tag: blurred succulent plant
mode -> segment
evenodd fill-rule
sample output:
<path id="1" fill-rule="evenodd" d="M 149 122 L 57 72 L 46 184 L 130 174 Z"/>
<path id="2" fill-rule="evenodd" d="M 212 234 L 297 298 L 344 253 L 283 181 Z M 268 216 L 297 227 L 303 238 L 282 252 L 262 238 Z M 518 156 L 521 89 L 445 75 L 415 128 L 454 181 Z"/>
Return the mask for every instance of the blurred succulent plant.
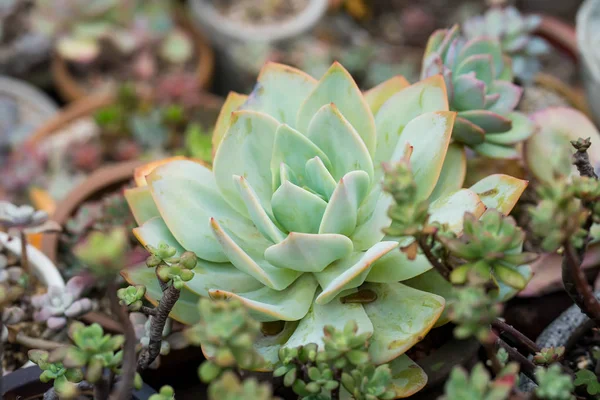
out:
<path id="1" fill-rule="evenodd" d="M 493 158 L 518 158 L 519 154 L 514 145 L 525 140 L 534 133 L 534 125 L 525 116 L 515 111 L 523 90 L 518 86 L 512 83 L 513 75 L 510 59 L 504 57 L 499 43 L 493 39 L 481 36 L 467 40 L 460 35 L 458 24 L 449 30 L 438 30 L 431 35 L 425 51 L 421 74 L 421 79 L 442 73 L 446 82 L 447 94 L 451 109 L 458 112 L 453 132 L 453 139 L 471 147 L 479 154 Z"/>
<path id="2" fill-rule="evenodd" d="M 73 251 L 76 256 L 96 274 L 100 276 L 110 276 L 118 273 L 126 265 L 126 254 L 129 242 L 126 231 L 122 228 L 114 228 L 107 232 L 94 231 L 87 236 L 85 240 L 76 245 Z"/>
<path id="3" fill-rule="evenodd" d="M 455 299 L 449 304 L 449 315 L 451 320 L 457 325 L 454 331 L 454 335 L 459 339 L 465 339 L 471 337 L 475 337 L 482 342 L 488 342 L 492 336 L 490 328 L 490 323 L 500 315 L 502 308 L 500 304 L 490 296 L 487 295 L 483 287 L 477 286 L 469 286 L 462 288 L 455 288 L 453 292 Z"/>
<path id="4" fill-rule="evenodd" d="M 169 3 L 160 1 L 142 1 L 138 0 L 124 4 L 114 0 L 103 0 L 91 4 L 77 0 L 67 1 L 58 6 L 52 1 L 42 0 L 37 2 L 31 18 L 34 29 L 56 39 L 56 48 L 59 54 L 69 61 L 85 64 L 93 62 L 103 55 L 109 47 L 117 50 L 118 54 L 128 57 L 134 57 L 132 65 L 140 64 L 139 58 L 145 57 L 151 65 L 143 70 L 153 70 L 153 66 L 160 61 L 180 65 L 190 60 L 193 54 L 193 44 L 188 34 L 182 30 L 174 26 Z M 149 52 L 158 43 L 155 54 Z M 140 73 L 140 77 L 147 78 L 144 73 Z"/>
<path id="5" fill-rule="evenodd" d="M 271 387 L 266 383 L 259 383 L 255 378 L 246 379 L 241 382 L 234 372 L 227 371 L 209 387 L 208 392 L 209 400 L 244 400 L 248 399 L 259 400 L 276 400 L 277 398 L 273 397 Z"/>
<path id="6" fill-rule="evenodd" d="M 55 222 L 50 220 L 47 212 L 41 210 L 37 210 L 28 205 L 23 205 L 19 206 L 6 201 L 0 201 L 0 225 L 9 231 L 23 232 L 27 234 L 45 232 L 53 232 L 60 231 L 60 226 Z"/>
<path id="7" fill-rule="evenodd" d="M 39 178 L 45 170 L 47 158 L 45 154 L 38 148 L 34 145 L 30 143 L 26 143 L 11 151 L 2 165 L 3 172 L 0 176 L 0 186 L 6 191 L 8 195 L 15 198 L 15 200 L 22 200 L 22 198 L 27 198 L 26 190 L 31 186 L 39 182 Z"/>
<path id="8" fill-rule="evenodd" d="M 120 304 L 128 307 L 129 311 L 138 311 L 143 305 L 142 301 L 144 297 L 146 290 L 145 286 L 141 285 L 137 285 L 135 286 L 129 286 L 125 288 L 122 288 L 117 291 L 117 295 L 120 301 Z"/>
<path id="9" fill-rule="evenodd" d="M 160 392 L 151 396 L 150 396 L 149 400 L 175 400 L 175 393 L 172 387 L 167 385 L 164 385 L 159 391 Z"/>
<path id="10" fill-rule="evenodd" d="M 464 229 L 461 238 L 451 238 L 447 236 L 440 236 L 439 239 L 453 255 L 468 262 L 453 269 L 450 277 L 452 282 L 456 284 L 464 284 L 469 278 L 471 274 L 476 274 L 478 279 L 485 281 L 501 281 L 505 284 L 519 290 L 524 288 L 528 281 L 516 268 L 529 263 L 537 258 L 537 254 L 521 252 L 526 233 L 517 226 L 513 217 L 503 216 L 498 210 L 488 209 L 479 220 L 473 215 L 469 213 L 465 214 Z"/>
<path id="11" fill-rule="evenodd" d="M 105 367 L 117 373 L 123 357 L 122 351 L 118 351 L 122 346 L 124 339 L 122 335 L 113 335 L 105 334 L 101 326 L 96 323 L 86 326 L 82 322 L 74 321 L 69 328 L 69 336 L 75 345 L 69 347 L 65 350 L 61 349 L 56 350 L 56 357 L 60 358 L 64 366 L 68 368 L 86 368 L 85 379 L 92 384 L 101 379 Z"/>
<path id="12" fill-rule="evenodd" d="M 395 200 L 380 187 L 383 176 L 382 162 L 396 162 L 412 147 L 410 162 L 416 184 L 416 201 L 430 199 L 429 219 L 460 233 L 465 211 L 481 216 L 487 205 L 509 212 L 525 187 L 523 181 L 502 175 L 489 176 L 472 189 L 462 189 L 465 151 L 449 144 L 455 113 L 449 111 L 443 77 L 436 76 L 408 87 L 397 77 L 363 94 L 341 64 L 334 64 L 319 81 L 289 66 L 270 63 L 263 68 L 256 88 L 249 97 L 231 93 L 223 107 L 213 135 L 214 162 L 212 171 L 196 161 L 178 159 L 162 161 L 137 169 L 135 195 L 126 195 L 139 225 L 134 232 L 143 245 L 157 246 L 162 240 L 182 254 L 186 249 L 198 255 L 198 265 L 193 278 L 182 286 L 182 297 L 238 298 L 259 322 L 285 321 L 278 331 L 260 336 L 252 345 L 262 352 L 270 369 L 277 360 L 278 346 L 295 347 L 312 342 L 323 347 L 321 331 L 326 324 L 341 328 L 350 320 L 358 321 L 358 334 L 370 333 L 372 342 L 368 352 L 376 365 L 391 361 L 390 368 L 409 368 L 417 374 L 424 374 L 404 353 L 430 330 L 444 310 L 444 298 L 397 283 L 421 275 L 432 268 L 421 253 L 412 261 L 398 250 L 398 240 L 385 238 L 382 229 L 389 227 L 388 208 Z M 131 284 L 145 284 L 151 297 L 159 291 L 150 271 L 141 269 L 126 272 Z M 190 324 L 198 321 L 198 313 L 174 307 L 172 316 Z M 368 290 L 371 300 L 343 302 L 341 298 Z M 413 379 L 414 386 L 398 388 L 399 393 L 419 390 L 424 379 Z M 410 330 L 398 331 L 397 325 L 410 326 Z"/>
<path id="13" fill-rule="evenodd" d="M 533 360 L 535 364 L 540 365 L 549 365 L 560 360 L 564 356 L 565 352 L 565 347 L 561 346 L 555 347 L 543 348 L 538 352 L 534 355 Z"/>
<path id="14" fill-rule="evenodd" d="M 479 37 L 488 37 L 498 40 L 504 53 L 511 57 L 514 74 L 526 82 L 531 82 L 535 75 L 541 67 L 539 57 L 550 52 L 550 46 L 545 40 L 533 35 L 543 21 L 539 15 L 524 16 L 513 6 L 493 7 L 487 10 L 484 15 L 474 17 L 464 22 L 463 30 L 467 38 L 472 39 Z"/>
<path id="15" fill-rule="evenodd" d="M 49 362 L 50 357 L 48 352 L 43 350 L 29 350 L 28 353 L 29 360 L 38 365 L 42 372 L 40 376 L 40 381 L 44 383 L 52 381 L 55 392 L 62 398 L 68 399 L 74 397 L 77 393 L 77 389 L 75 384 L 81 382 L 83 379 L 83 371 L 79 368 L 67 368 L 60 362 Z"/>
<path id="16" fill-rule="evenodd" d="M 34 320 L 38 322 L 46 322 L 48 328 L 55 331 L 64 328 L 67 324 L 68 318 L 77 318 L 85 314 L 93 309 L 94 303 L 88 298 L 82 296 L 87 287 L 87 280 L 79 276 L 75 276 L 68 281 L 65 288 L 61 288 L 53 286 L 48 287 L 47 292 L 43 294 L 32 296 L 31 303 L 34 309 Z"/>
<path id="17" fill-rule="evenodd" d="M 17 324 L 26 319 L 25 311 L 21 308 L 15 306 L 3 308 L 1 317 L 2 321 L 1 341 L 6 342 L 8 338 L 9 332 L 7 326 Z"/>
<path id="18" fill-rule="evenodd" d="M 554 364 L 547 368 L 537 368 L 535 374 L 538 386 L 535 390 L 535 394 L 538 398 L 552 400 L 572 400 L 576 398 L 572 394 L 575 388 L 575 385 L 571 376 L 563 372 L 561 366 L 557 364 Z M 597 377 L 592 373 L 592 374 L 597 382 Z"/>
<path id="19" fill-rule="evenodd" d="M 366 364 L 362 364 L 349 373 L 344 373 L 341 378 L 345 389 L 357 400 L 387 400 L 396 398 L 396 391 L 390 388 L 392 380 L 392 374 L 388 365 L 383 365 L 377 366 Z"/>
<path id="20" fill-rule="evenodd" d="M 509 363 L 492 382 L 489 372 L 486 369 L 483 364 L 479 363 L 473 369 L 470 376 L 462 367 L 455 367 L 452 371 L 448 380 L 445 386 L 445 394 L 440 400 L 460 400 L 464 399 L 481 400 L 507 400 L 518 379 L 519 367 L 517 363 Z"/>

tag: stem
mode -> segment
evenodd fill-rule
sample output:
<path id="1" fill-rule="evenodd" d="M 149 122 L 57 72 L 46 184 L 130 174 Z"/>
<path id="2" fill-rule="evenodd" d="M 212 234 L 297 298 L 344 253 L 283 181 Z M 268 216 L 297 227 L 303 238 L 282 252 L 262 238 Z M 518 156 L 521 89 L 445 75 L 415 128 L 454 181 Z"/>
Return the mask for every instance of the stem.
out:
<path id="1" fill-rule="evenodd" d="M 27 336 L 22 332 L 18 332 L 15 338 L 15 342 L 24 346 L 31 349 L 38 349 L 50 351 L 57 349 L 61 347 L 65 347 L 65 344 L 52 341 Z"/>
<path id="2" fill-rule="evenodd" d="M 591 288 L 587 282 L 585 275 L 580 267 L 582 258 L 585 251 L 585 245 L 582 250 L 576 251 L 571 243 L 567 242 L 565 245 L 565 254 L 563 258 L 562 271 L 563 283 L 566 291 L 575 303 L 588 317 L 594 321 L 597 326 L 600 326 L 600 303 L 595 297 Z"/>
<path id="3" fill-rule="evenodd" d="M 146 307 L 148 306 L 142 306 L 139 311 L 147 315 L 155 316 L 157 313 L 156 308 Z"/>
<path id="4" fill-rule="evenodd" d="M 445 279 L 450 282 L 450 272 L 449 268 L 441 263 L 437 257 L 432 253 L 431 248 L 427 242 L 426 236 L 419 236 L 417 240 L 419 245 L 427 259 L 432 265 L 440 274 Z"/>
<path id="5" fill-rule="evenodd" d="M 516 349 L 509 345 L 500 338 L 496 340 L 496 345 L 500 346 L 506 350 L 508 354 L 510 359 L 520 364 L 522 372 L 529 378 L 536 383 L 535 373 L 536 365 L 530 360 L 517 351 Z"/>
<path id="6" fill-rule="evenodd" d="M 155 309 L 156 313 L 152 318 L 151 322 L 150 335 L 148 347 L 143 349 L 138 360 L 138 371 L 140 372 L 146 369 L 159 355 L 162 341 L 164 327 L 168 317 L 180 295 L 180 291 L 171 285 L 163 293 L 158 305 Z"/>
<path id="7" fill-rule="evenodd" d="M 27 238 L 25 233 L 22 229 L 20 232 L 21 248 L 21 266 L 26 273 L 29 273 L 29 263 L 27 251 Z"/>
<path id="8" fill-rule="evenodd" d="M 532 354 L 534 354 L 541 351 L 541 348 L 534 342 L 512 326 L 503 321 L 499 319 L 497 319 L 492 322 L 492 327 L 496 329 L 500 333 L 507 333 L 515 340 L 525 348 Z"/>
<path id="9" fill-rule="evenodd" d="M 113 393 L 112 400 L 130 400 L 133 390 L 133 384 L 136 372 L 136 348 L 137 339 L 131 322 L 125 307 L 120 305 L 117 296 L 117 288 L 115 282 L 111 281 L 108 286 L 108 293 L 112 312 L 117 316 L 124 330 L 125 340 L 123 348 L 123 358 L 121 374 L 121 380 L 117 390 Z"/>
<path id="10" fill-rule="evenodd" d="M 487 356 L 491 363 L 491 367 L 494 375 L 498 375 L 502 369 L 502 366 L 500 362 L 497 357 L 497 352 L 496 347 L 494 344 L 494 338 L 498 338 L 491 332 L 492 339 L 488 341 L 488 340 L 481 342 L 483 346 L 486 351 Z M 501 339 L 496 339 L 499 340 Z"/>
<path id="11" fill-rule="evenodd" d="M 4 345 L 3 340 L 0 340 L 0 395 L 4 394 L 3 387 L 3 380 L 2 378 L 4 374 L 3 373 L 3 369 L 4 349 Z M 4 307 L 0 308 L 0 334 L 2 333 L 3 329 L 3 323 L 1 315 L 2 315 L 4 308 L 2 308 Z"/>
<path id="12" fill-rule="evenodd" d="M 334 379 L 338 382 L 338 387 L 331 392 L 331 400 L 339 400 L 340 398 L 340 390 L 342 383 L 341 384 L 341 379 L 342 371 L 339 369 L 335 369 L 334 375 Z"/>
<path id="13" fill-rule="evenodd" d="M 590 137 L 580 142 L 571 141 L 572 146 L 577 150 L 573 155 L 573 163 L 577 168 L 581 176 L 583 176 L 598 179 L 598 177 L 595 172 L 593 166 L 591 165 L 587 151 L 591 144 Z"/>

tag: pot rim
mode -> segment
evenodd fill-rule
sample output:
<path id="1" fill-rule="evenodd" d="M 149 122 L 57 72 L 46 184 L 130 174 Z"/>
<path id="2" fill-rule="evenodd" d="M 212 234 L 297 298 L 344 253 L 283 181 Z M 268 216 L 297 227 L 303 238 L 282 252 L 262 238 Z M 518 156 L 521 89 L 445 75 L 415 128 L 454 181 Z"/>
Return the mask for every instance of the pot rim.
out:
<path id="1" fill-rule="evenodd" d="M 328 9 L 329 5 L 329 0 L 311 0 L 304 10 L 294 16 L 283 21 L 259 26 L 250 24 L 243 24 L 231 20 L 219 13 L 209 1 L 205 0 L 190 0 L 188 5 L 196 21 L 202 26 L 219 35 L 239 41 L 245 42 L 249 40 L 256 41 L 265 41 L 269 42 L 283 40 L 296 36 L 308 30 L 318 22 Z"/>
<path id="2" fill-rule="evenodd" d="M 591 40 L 589 32 L 590 28 L 593 24 L 590 20 L 593 14 L 600 15 L 600 3 L 596 0 L 585 0 L 577 12 L 576 21 L 576 40 L 580 50 L 579 55 L 588 71 L 596 80 L 600 80 L 600 66 L 598 62 L 600 59 L 600 54 L 596 55 L 596 60 L 590 58 L 590 54 L 594 54 L 594 49 L 592 49 Z"/>
<path id="3" fill-rule="evenodd" d="M 50 97 L 40 90 L 24 81 L 6 76 L 0 76 L 0 93 L 6 93 L 34 106 L 37 110 L 37 113 L 40 114 L 40 122 L 55 115 L 60 110 L 56 104 Z"/>

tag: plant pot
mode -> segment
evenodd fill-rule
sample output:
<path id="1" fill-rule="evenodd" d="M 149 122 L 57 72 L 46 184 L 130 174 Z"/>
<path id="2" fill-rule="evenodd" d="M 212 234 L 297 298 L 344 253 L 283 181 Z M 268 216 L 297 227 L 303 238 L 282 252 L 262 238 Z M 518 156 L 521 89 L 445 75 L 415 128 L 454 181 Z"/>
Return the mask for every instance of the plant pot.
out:
<path id="1" fill-rule="evenodd" d="M 43 394 L 51 387 L 51 384 L 40 382 L 39 377 L 42 371 L 38 366 L 33 366 L 15 371 L 1 378 L 2 380 L 2 400 L 32 399 L 41 399 Z M 130 400 L 146 400 L 156 392 L 144 383 L 142 387 L 139 391 L 134 391 Z"/>
<path id="2" fill-rule="evenodd" d="M 198 28 L 205 32 L 215 50 L 217 67 L 219 71 L 215 85 L 217 93 L 225 94 L 231 91 L 244 92 L 248 89 L 248 85 L 255 82 L 255 76 L 248 80 L 248 68 L 232 53 L 241 46 L 259 46 L 275 42 L 280 42 L 295 38 L 312 29 L 326 12 L 329 5 L 329 0 L 310 0 L 308 6 L 301 12 L 295 16 L 278 23 L 260 25 L 242 24 L 224 17 L 212 4 L 213 0 L 188 0 L 189 11 Z M 254 56 L 252 54 L 247 57 L 254 58 L 263 56 Z"/>
<path id="3" fill-rule="evenodd" d="M 180 9 L 174 9 L 175 19 L 178 25 L 190 34 L 198 57 L 198 63 L 195 69 L 195 74 L 201 88 L 206 89 L 210 88 L 214 72 L 214 54 L 212 49 L 203 35 Z M 52 56 L 51 67 L 54 82 L 57 90 L 62 98 L 68 102 L 79 100 L 95 93 L 90 93 L 85 87 L 80 84 L 70 72 L 66 60 L 56 53 Z"/>
<path id="4" fill-rule="evenodd" d="M 581 7 L 577 15 L 577 42 L 579 46 L 581 57 L 580 68 L 589 104 L 596 124 L 600 124 L 600 53 L 598 50 L 598 41 L 600 37 L 600 31 L 596 28 L 600 23 L 600 1 L 596 0 L 586 0 Z"/>
<path id="5" fill-rule="evenodd" d="M 580 309 L 577 305 L 572 305 L 548 326 L 544 330 L 536 340 L 537 345 L 543 348 L 562 346 L 566 348 L 565 354 L 567 354 L 584 334 L 591 330 L 595 325 Z M 530 391 L 536 386 L 533 382 L 521 374 L 521 378 L 520 388 L 525 391 Z M 595 291 L 596 298 L 600 298 L 600 291 Z"/>

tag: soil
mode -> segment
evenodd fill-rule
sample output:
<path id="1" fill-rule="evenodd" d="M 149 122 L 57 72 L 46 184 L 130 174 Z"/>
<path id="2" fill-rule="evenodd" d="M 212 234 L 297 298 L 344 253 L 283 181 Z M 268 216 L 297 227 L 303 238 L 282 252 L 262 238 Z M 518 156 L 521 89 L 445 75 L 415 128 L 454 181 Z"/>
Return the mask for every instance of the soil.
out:
<path id="1" fill-rule="evenodd" d="M 576 329 L 566 346 L 565 360 L 568 366 L 574 371 L 585 369 L 596 371 L 596 376 L 600 375 L 600 371 L 598 365 L 600 365 L 600 331 L 590 319 L 588 321 Z M 585 394 L 585 390 L 583 386 L 577 389 L 578 391 L 583 390 L 581 394 Z"/>
<path id="2" fill-rule="evenodd" d="M 244 24 L 251 24 L 256 25 L 278 23 L 291 18 L 303 11 L 307 6 L 310 0 L 215 0 L 213 2 L 219 12 L 228 19 Z"/>

